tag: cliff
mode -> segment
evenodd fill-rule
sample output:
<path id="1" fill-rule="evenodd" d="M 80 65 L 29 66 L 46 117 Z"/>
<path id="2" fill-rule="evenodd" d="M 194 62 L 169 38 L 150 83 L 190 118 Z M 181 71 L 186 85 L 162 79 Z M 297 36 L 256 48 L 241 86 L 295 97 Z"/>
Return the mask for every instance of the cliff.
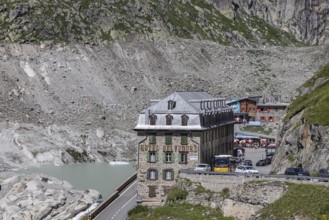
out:
<path id="1" fill-rule="evenodd" d="M 278 137 L 278 151 L 274 158 L 273 167 L 276 172 L 282 173 L 287 166 L 300 166 L 305 168 L 315 174 L 321 168 L 327 168 L 329 163 L 329 149 L 328 145 L 329 131 L 329 125 L 328 100 L 329 83 L 328 79 L 329 75 L 329 63 L 320 70 L 309 80 L 298 89 L 294 100 L 289 106 Z"/>
<path id="2" fill-rule="evenodd" d="M 298 40 L 310 45 L 328 43 L 329 41 L 329 8 L 328 1 L 324 0 L 312 0 L 308 1 L 288 0 L 235 0 L 231 1 L 227 0 L 209 0 L 209 2 L 213 2 L 216 7 L 223 14 L 232 19 L 238 15 L 240 11 L 245 11 L 249 16 L 254 16 L 263 20 L 270 25 L 285 31 L 293 35 Z M 259 32 L 263 30 L 255 30 Z M 266 27 L 262 28 L 266 30 Z"/>

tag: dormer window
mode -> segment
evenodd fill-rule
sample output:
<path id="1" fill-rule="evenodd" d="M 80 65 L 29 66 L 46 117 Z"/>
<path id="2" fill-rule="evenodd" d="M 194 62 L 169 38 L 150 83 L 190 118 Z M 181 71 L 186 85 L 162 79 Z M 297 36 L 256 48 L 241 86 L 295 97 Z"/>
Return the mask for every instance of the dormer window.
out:
<path id="1" fill-rule="evenodd" d="M 151 115 L 150 118 L 150 125 L 156 125 L 157 116 L 155 115 Z"/>
<path id="2" fill-rule="evenodd" d="M 182 126 L 187 126 L 189 117 L 185 115 L 183 115 L 182 118 Z"/>
<path id="3" fill-rule="evenodd" d="M 169 115 L 166 115 L 166 125 L 172 125 L 173 116 Z"/>
<path id="4" fill-rule="evenodd" d="M 173 110 L 175 108 L 176 102 L 172 100 L 169 100 L 168 103 L 168 110 Z"/>

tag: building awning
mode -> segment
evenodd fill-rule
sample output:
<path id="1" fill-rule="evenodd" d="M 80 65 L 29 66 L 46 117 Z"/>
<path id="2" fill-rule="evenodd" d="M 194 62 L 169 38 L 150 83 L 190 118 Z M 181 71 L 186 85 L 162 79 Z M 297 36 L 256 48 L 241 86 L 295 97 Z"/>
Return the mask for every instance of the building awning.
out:
<path id="1" fill-rule="evenodd" d="M 252 135 L 237 134 L 235 136 L 236 139 L 260 139 L 260 136 Z"/>

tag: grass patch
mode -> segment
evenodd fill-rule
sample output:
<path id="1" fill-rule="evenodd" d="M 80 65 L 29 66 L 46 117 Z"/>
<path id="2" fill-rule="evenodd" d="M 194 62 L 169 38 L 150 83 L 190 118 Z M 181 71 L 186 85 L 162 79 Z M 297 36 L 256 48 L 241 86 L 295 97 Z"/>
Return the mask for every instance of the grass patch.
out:
<path id="1" fill-rule="evenodd" d="M 66 149 L 67 152 L 72 156 L 75 161 L 80 162 L 84 162 L 88 161 L 88 155 L 86 151 L 85 150 L 81 153 L 72 149 Z"/>
<path id="2" fill-rule="evenodd" d="M 220 193 L 221 197 L 226 198 L 228 198 L 230 196 L 230 192 L 229 188 L 224 188 Z"/>
<path id="3" fill-rule="evenodd" d="M 240 129 L 243 131 L 251 132 L 255 133 L 259 133 L 268 135 L 271 134 L 272 130 L 273 129 L 269 128 L 266 130 L 265 131 L 264 127 L 256 126 L 246 126 Z"/>
<path id="4" fill-rule="evenodd" d="M 296 160 L 295 155 L 291 153 L 292 154 L 289 154 L 287 158 L 290 163 L 291 161 L 291 163 L 295 161 Z"/>
<path id="5" fill-rule="evenodd" d="M 174 188 L 170 191 L 170 192 L 167 197 L 167 202 L 173 202 L 181 200 L 185 200 L 188 195 L 188 192 L 182 189 L 176 187 Z"/>
<path id="6" fill-rule="evenodd" d="M 310 185 L 304 184 L 295 184 L 289 183 L 287 193 L 273 203 L 268 205 L 260 211 L 260 219 L 296 219 L 293 217 L 297 216 L 301 219 L 322 219 L 323 216 L 329 216 L 329 187 L 325 186 Z"/>
<path id="7" fill-rule="evenodd" d="M 232 220 L 235 218 L 229 217 L 224 217 L 222 211 L 219 209 L 212 209 L 208 207 L 204 207 L 200 205 L 193 205 L 185 203 L 179 204 L 175 203 L 171 203 L 159 208 L 153 209 L 147 209 L 143 211 L 137 213 L 131 212 L 133 213 L 129 213 L 129 219 L 134 220 L 155 220 L 153 219 L 162 220 L 168 219 L 177 220 L 189 220 L 193 219 L 198 220 Z"/>
<path id="8" fill-rule="evenodd" d="M 302 117 L 310 124 L 323 125 L 329 125 L 329 111 L 326 109 L 329 109 L 329 80 L 319 86 L 313 91 L 307 94 L 297 97 L 288 107 L 287 114 L 283 121 L 287 121 L 295 115 L 299 113 L 304 110 L 305 110 Z M 309 87 L 313 86 L 317 79 L 322 78 L 327 80 L 329 77 L 329 63 L 319 71 L 309 80 L 302 87 Z"/>
<path id="9" fill-rule="evenodd" d="M 213 193 L 209 190 L 204 188 L 203 186 L 199 185 L 198 185 L 195 191 L 196 194 L 201 194 L 204 193 L 211 194 Z"/>

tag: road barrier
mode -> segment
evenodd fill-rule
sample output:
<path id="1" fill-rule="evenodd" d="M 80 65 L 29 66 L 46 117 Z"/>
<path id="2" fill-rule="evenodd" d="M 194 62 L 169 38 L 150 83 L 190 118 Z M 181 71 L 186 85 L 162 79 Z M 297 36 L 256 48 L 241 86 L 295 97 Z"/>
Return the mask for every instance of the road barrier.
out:
<path id="1" fill-rule="evenodd" d="M 92 211 L 88 216 L 89 220 L 95 219 L 95 217 L 99 214 L 108 206 L 117 198 L 118 198 L 124 189 L 137 179 L 137 172 L 130 177 L 114 191 L 112 195 L 105 200 Z"/>
<path id="2" fill-rule="evenodd" d="M 192 169 L 184 169 L 179 171 L 179 173 L 191 174 L 202 175 L 213 175 L 232 176 L 236 176 L 260 178 L 274 178 L 290 180 L 297 180 L 310 181 L 321 182 L 325 182 L 329 183 L 329 178 L 312 176 L 305 176 L 293 175 L 273 174 L 265 174 L 259 173 L 261 174 L 244 173 L 226 172 L 221 173 L 219 172 L 209 171 L 203 172 L 205 171 L 195 171 Z"/>

